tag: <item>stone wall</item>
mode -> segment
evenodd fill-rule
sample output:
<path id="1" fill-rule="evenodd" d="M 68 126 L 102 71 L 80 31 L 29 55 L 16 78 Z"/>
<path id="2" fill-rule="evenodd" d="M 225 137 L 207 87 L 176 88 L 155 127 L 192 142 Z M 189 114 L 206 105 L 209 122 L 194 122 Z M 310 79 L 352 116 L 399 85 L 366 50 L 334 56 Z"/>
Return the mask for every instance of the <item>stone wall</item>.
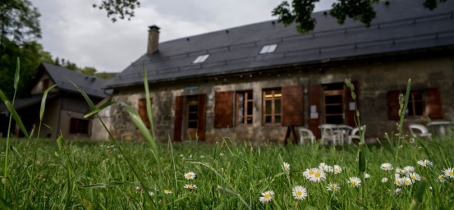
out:
<path id="1" fill-rule="evenodd" d="M 443 115 L 445 120 L 454 120 L 454 97 L 449 97 L 454 95 L 454 56 L 441 56 L 434 58 L 401 59 L 397 60 L 352 62 L 340 65 L 317 68 L 313 67 L 309 68 L 303 66 L 299 69 L 257 73 L 251 74 L 233 75 L 226 77 L 211 77 L 211 78 L 154 84 L 150 84 L 153 106 L 152 110 L 158 139 L 165 141 L 168 137 L 173 138 L 173 125 L 175 117 L 174 109 L 176 96 L 207 94 L 206 121 L 206 138 L 208 142 L 216 141 L 224 137 L 229 137 L 238 141 L 248 140 L 257 143 L 269 141 L 282 141 L 285 135 L 286 128 L 279 125 L 262 125 L 262 89 L 296 85 L 302 85 L 306 88 L 311 84 L 321 84 L 342 82 L 347 78 L 358 81 L 359 85 L 359 100 L 362 123 L 367 125 L 367 138 L 381 138 L 385 132 L 395 131 L 395 122 L 388 119 L 387 92 L 391 90 L 402 90 L 406 88 L 407 80 L 411 77 L 413 90 L 424 89 L 434 87 L 439 87 L 441 91 Z M 253 125 L 218 129 L 213 127 L 214 105 L 214 92 L 227 90 L 239 91 L 244 90 L 253 90 L 254 99 L 253 120 Z M 111 108 L 111 129 L 116 139 L 129 140 L 142 139 L 140 133 L 131 121 L 129 115 L 123 107 L 116 105 Z M 117 90 L 112 100 L 125 102 L 137 109 L 139 99 L 144 98 L 145 94 L 142 87 Z M 309 108 L 307 92 L 305 90 L 304 101 L 305 121 L 307 126 Z M 425 123 L 427 119 L 406 119 L 404 123 Z M 190 91 L 184 88 L 198 85 L 198 89 Z"/>

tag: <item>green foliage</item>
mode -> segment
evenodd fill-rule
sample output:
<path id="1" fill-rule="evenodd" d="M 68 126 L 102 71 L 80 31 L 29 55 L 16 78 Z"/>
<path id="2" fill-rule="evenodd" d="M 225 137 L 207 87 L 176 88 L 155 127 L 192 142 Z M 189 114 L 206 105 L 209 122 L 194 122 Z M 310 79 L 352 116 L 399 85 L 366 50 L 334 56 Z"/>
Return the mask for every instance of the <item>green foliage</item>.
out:
<path id="1" fill-rule="evenodd" d="M 292 0 L 291 5 L 285 0 L 272 11 L 272 16 L 278 16 L 278 22 L 282 23 L 287 26 L 295 22 L 297 31 L 301 33 L 306 33 L 314 30 L 317 21 L 311 16 L 315 7 L 315 4 L 321 0 Z M 376 16 L 373 6 L 373 4 L 382 0 L 339 0 L 332 4 L 332 9 L 329 11 L 330 15 L 337 19 L 339 24 L 343 24 L 347 17 L 365 24 L 366 27 L 369 27 L 372 21 Z M 435 9 L 437 6 L 437 0 L 425 0 L 423 6 L 431 10 Z M 444 2 L 448 0 L 439 0 L 439 2 Z"/>
<path id="2" fill-rule="evenodd" d="M 94 9 L 95 8 L 99 8 L 101 10 L 105 10 L 107 13 L 107 18 L 111 18 L 112 22 L 116 22 L 118 18 L 122 20 L 126 18 L 129 20 L 133 17 L 134 17 L 134 10 L 139 7 L 140 7 L 140 1 L 138 0 L 118 0 L 114 1 L 110 0 L 102 0 L 100 5 L 93 4 Z"/>

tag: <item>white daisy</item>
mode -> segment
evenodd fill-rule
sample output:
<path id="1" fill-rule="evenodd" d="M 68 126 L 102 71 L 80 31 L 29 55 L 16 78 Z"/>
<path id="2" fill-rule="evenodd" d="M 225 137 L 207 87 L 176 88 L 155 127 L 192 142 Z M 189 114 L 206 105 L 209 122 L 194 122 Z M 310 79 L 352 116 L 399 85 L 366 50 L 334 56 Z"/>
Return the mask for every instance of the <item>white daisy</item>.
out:
<path id="1" fill-rule="evenodd" d="M 370 174 L 366 173 L 364 175 L 365 179 L 366 179 L 370 178 Z"/>
<path id="2" fill-rule="evenodd" d="M 408 177 L 403 177 L 405 178 L 401 178 L 403 179 L 403 183 L 406 185 L 412 185 L 413 184 L 413 180 L 412 179 Z"/>
<path id="3" fill-rule="evenodd" d="M 404 167 L 403 171 L 404 170 L 406 174 L 409 173 L 413 173 L 415 170 L 416 169 L 412 166 L 408 166 Z"/>
<path id="4" fill-rule="evenodd" d="M 387 179 L 386 177 L 381 180 L 382 183 L 386 183 L 388 181 L 388 177 Z"/>
<path id="5" fill-rule="evenodd" d="M 310 169 L 305 169 L 307 170 L 303 172 L 303 176 L 307 178 L 308 179 L 316 172 L 314 171 L 319 169 L 315 168 L 312 168 Z"/>
<path id="6" fill-rule="evenodd" d="M 273 196 L 274 196 L 274 191 L 270 190 L 262 193 L 261 193 L 263 197 L 261 197 L 259 198 L 260 202 L 265 203 L 271 201 Z"/>
<path id="7" fill-rule="evenodd" d="M 445 175 L 445 177 L 454 178 L 454 168 L 447 168 L 449 169 L 444 169 L 444 171 L 443 171 Z"/>
<path id="8" fill-rule="evenodd" d="M 290 164 L 286 163 L 285 161 L 282 166 L 282 169 L 285 171 L 289 171 L 290 169 Z"/>
<path id="9" fill-rule="evenodd" d="M 295 186 L 292 190 L 292 195 L 293 195 L 295 199 L 300 200 L 305 199 L 307 197 L 307 193 L 306 188 L 305 188 L 301 186 Z"/>
<path id="10" fill-rule="evenodd" d="M 396 169 L 396 174 L 405 174 L 406 172 L 406 171 L 398 167 Z"/>
<path id="11" fill-rule="evenodd" d="M 334 165 L 334 174 L 338 174 L 342 172 L 342 168 L 338 165 Z"/>
<path id="12" fill-rule="evenodd" d="M 154 194 L 154 192 L 150 191 L 148 192 L 149 196 L 153 196 Z"/>
<path id="13" fill-rule="evenodd" d="M 400 174 L 398 173 L 396 173 L 395 176 L 396 180 L 398 178 L 400 178 Z"/>
<path id="14" fill-rule="evenodd" d="M 380 168 L 383 170 L 388 171 L 394 170 L 393 169 L 393 168 L 391 164 L 389 163 L 383 163 Z"/>
<path id="15" fill-rule="evenodd" d="M 356 177 L 350 177 L 349 181 L 350 183 L 353 187 L 357 187 L 361 185 L 361 182 L 360 178 Z"/>
<path id="16" fill-rule="evenodd" d="M 400 188 L 398 188 L 395 190 L 395 194 L 397 194 L 401 193 L 402 189 Z"/>
<path id="17" fill-rule="evenodd" d="M 418 164 L 426 168 L 428 167 L 432 167 L 433 165 L 434 164 L 430 161 L 426 159 L 427 160 L 421 160 L 417 161 Z"/>
<path id="18" fill-rule="evenodd" d="M 196 174 L 195 173 L 191 171 L 192 172 L 185 173 L 184 176 L 187 180 L 191 180 L 195 178 Z"/>
<path id="19" fill-rule="evenodd" d="M 439 182 L 443 182 L 441 183 L 447 182 L 447 178 L 443 175 L 439 175 L 438 178 Z"/>
<path id="20" fill-rule="evenodd" d="M 322 170 L 316 169 L 315 170 L 313 175 L 309 177 L 309 180 L 313 182 L 318 182 L 322 181 L 326 179 L 326 175 Z"/>
<path id="21" fill-rule="evenodd" d="M 141 191 L 141 187 L 140 186 L 136 186 L 135 189 L 137 191 Z"/>
<path id="22" fill-rule="evenodd" d="M 328 165 L 324 163 L 320 163 L 318 168 L 321 170 L 325 171 L 326 170 Z"/>
<path id="23" fill-rule="evenodd" d="M 183 187 L 186 189 L 192 190 L 197 189 L 197 186 L 194 184 L 187 184 Z"/>
<path id="24" fill-rule="evenodd" d="M 326 166 L 325 169 L 326 172 L 332 172 L 330 173 L 334 172 L 334 170 L 332 166 Z"/>
<path id="25" fill-rule="evenodd" d="M 340 188 L 337 183 L 331 183 L 327 185 L 326 188 L 328 191 L 336 191 L 340 189 Z"/>
<path id="26" fill-rule="evenodd" d="M 402 186 L 404 181 L 403 178 L 396 178 L 395 180 L 395 184 L 398 186 Z"/>
<path id="27" fill-rule="evenodd" d="M 172 194 L 172 191 L 171 190 L 165 189 L 164 192 L 166 194 Z"/>
<path id="28" fill-rule="evenodd" d="M 419 175 L 416 173 L 409 173 L 408 176 L 410 178 L 414 181 L 420 181 L 420 175 Z"/>

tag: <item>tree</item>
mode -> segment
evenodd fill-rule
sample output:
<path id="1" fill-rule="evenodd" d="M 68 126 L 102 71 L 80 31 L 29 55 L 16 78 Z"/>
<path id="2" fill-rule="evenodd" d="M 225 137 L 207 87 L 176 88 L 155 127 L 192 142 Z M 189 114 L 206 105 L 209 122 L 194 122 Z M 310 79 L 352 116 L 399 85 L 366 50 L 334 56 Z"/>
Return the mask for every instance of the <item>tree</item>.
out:
<path id="1" fill-rule="evenodd" d="M 0 58 L 3 54 L 4 47 L 6 42 L 11 42 L 15 44 L 20 46 L 27 42 L 31 41 L 35 41 L 36 39 L 41 38 L 41 32 L 38 18 L 40 17 L 38 10 L 27 0 L 2 0 L 0 3 Z"/>
<path id="2" fill-rule="evenodd" d="M 134 18 L 134 10 L 139 7 L 140 7 L 140 3 L 139 0 L 102 0 L 100 5 L 93 4 L 94 9 L 95 8 L 99 8 L 100 10 L 104 10 L 107 12 L 107 16 L 109 19 L 110 17 L 113 22 L 117 22 L 117 18 L 121 19 L 125 19 L 126 17 L 129 21 L 133 16 Z"/>
<path id="3" fill-rule="evenodd" d="M 313 11 L 316 3 L 321 0 L 292 0 L 291 6 L 287 1 L 283 2 L 272 11 L 272 16 L 278 16 L 278 22 L 282 23 L 287 26 L 295 22 L 297 31 L 301 33 L 311 32 L 315 28 L 316 20 L 312 16 Z M 333 3 L 332 8 L 329 13 L 332 16 L 337 19 L 339 24 L 343 24 L 348 16 L 354 20 L 364 23 L 366 27 L 369 27 L 376 14 L 373 8 L 373 4 L 382 0 L 339 0 L 335 3 Z M 436 8 L 438 2 L 445 2 L 448 0 L 425 0 L 422 6 L 432 10 Z"/>

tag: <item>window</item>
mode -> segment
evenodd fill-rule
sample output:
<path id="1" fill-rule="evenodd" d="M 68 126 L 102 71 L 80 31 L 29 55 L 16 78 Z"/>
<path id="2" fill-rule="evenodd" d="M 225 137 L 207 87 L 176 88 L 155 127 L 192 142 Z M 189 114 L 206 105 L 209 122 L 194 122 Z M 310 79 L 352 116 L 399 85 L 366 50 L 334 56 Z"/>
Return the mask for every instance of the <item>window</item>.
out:
<path id="1" fill-rule="evenodd" d="M 43 79 L 42 82 L 42 91 L 44 91 L 48 89 L 49 85 L 49 79 Z"/>
<path id="2" fill-rule="evenodd" d="M 260 54 L 263 54 L 272 53 L 276 50 L 277 44 L 271 44 L 273 45 L 268 45 L 264 46 L 260 52 Z"/>
<path id="3" fill-rule="evenodd" d="M 70 133 L 73 134 L 89 134 L 90 132 L 90 121 L 85 119 L 83 119 L 71 118 L 70 123 Z"/>
<path id="4" fill-rule="evenodd" d="M 277 89 L 265 90 L 263 92 L 263 124 L 276 124 L 281 123 L 282 115 L 281 99 L 282 99 L 281 89 Z"/>
<path id="5" fill-rule="evenodd" d="M 251 91 L 242 91 L 236 93 L 236 113 L 237 111 L 236 118 L 236 124 L 239 125 L 251 125 L 253 122 L 253 92 Z"/>
<path id="6" fill-rule="evenodd" d="M 412 117 L 423 116 L 424 116 L 424 104 L 423 93 L 421 92 L 410 92 L 409 99 L 406 112 L 406 116 Z"/>
<path id="7" fill-rule="evenodd" d="M 209 56 L 209 54 L 205 54 L 207 55 L 201 55 L 196 58 L 196 60 L 194 60 L 193 64 L 199 63 L 203 63 Z"/>

